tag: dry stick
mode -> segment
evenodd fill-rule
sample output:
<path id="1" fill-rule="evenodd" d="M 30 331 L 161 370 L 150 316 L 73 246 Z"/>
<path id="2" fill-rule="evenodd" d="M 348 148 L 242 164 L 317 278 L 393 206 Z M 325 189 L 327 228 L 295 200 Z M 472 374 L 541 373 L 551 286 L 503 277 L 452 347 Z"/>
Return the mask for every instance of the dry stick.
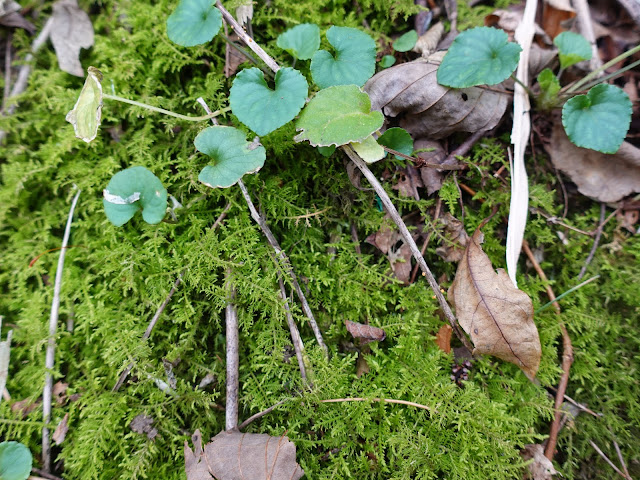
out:
<path id="1" fill-rule="evenodd" d="M 62 279 L 65 258 L 67 249 L 65 248 L 68 244 L 74 212 L 81 190 L 78 190 L 72 201 L 62 241 L 62 247 L 58 261 L 54 284 L 54 290 L 49 322 L 49 331 L 45 365 L 45 381 L 43 391 L 43 421 L 45 425 L 42 430 L 42 448 L 43 468 L 47 473 L 51 470 L 50 433 L 48 427 L 51 417 L 51 410 L 53 379 L 52 371 L 54 366 L 55 358 L 55 339 L 59 314 Z"/>
<path id="2" fill-rule="evenodd" d="M 486 135 L 490 130 L 481 130 L 476 132 L 471 135 L 460 145 L 455 149 L 444 159 L 442 163 L 446 165 L 457 161 L 457 156 L 462 156 L 467 154 L 475 144 L 478 141 Z"/>
<path id="3" fill-rule="evenodd" d="M 355 402 L 365 402 L 369 401 L 390 403 L 411 406 L 431 412 L 433 410 L 431 407 L 413 402 L 401 400 L 381 398 L 372 398 L 370 399 L 358 397 L 353 397 L 349 398 L 333 399 L 324 400 L 320 400 L 319 403 L 332 403 Z"/>
<path id="4" fill-rule="evenodd" d="M 154 327 L 177 289 L 182 282 L 182 278 L 184 273 L 184 269 L 178 276 L 167 296 L 163 302 L 156 311 L 142 337 L 142 342 L 148 339 Z M 117 392 L 121 387 L 130 373 L 135 364 L 136 360 L 134 360 L 127 366 L 118 379 L 111 392 Z"/>
<path id="5" fill-rule="evenodd" d="M 239 333 L 237 307 L 234 302 L 236 293 L 230 279 L 230 272 L 227 270 L 227 279 L 229 291 L 228 298 L 228 302 L 225 310 L 226 336 L 226 397 L 225 420 L 225 429 L 228 431 L 234 430 L 238 428 L 238 408 L 239 386 Z"/>
<path id="6" fill-rule="evenodd" d="M 597 418 L 601 417 L 604 415 L 601 413 L 597 413 L 593 411 L 584 405 L 580 403 L 579 403 L 567 395 L 565 393 L 564 398 L 564 399 L 578 408 L 578 409 L 583 411 Z M 548 387 L 555 392 L 558 390 L 552 387 Z"/>
<path id="7" fill-rule="evenodd" d="M 11 82 L 11 67 L 12 61 L 11 57 L 12 41 L 12 33 L 13 32 L 9 31 L 6 41 L 5 58 L 5 81 L 3 94 L 2 105 L 0 111 L 4 111 L 8 99 L 10 94 Z"/>
<path id="8" fill-rule="evenodd" d="M 434 215 L 432 225 L 433 223 L 433 228 L 429 230 L 429 231 L 421 249 L 420 253 L 424 256 L 427 247 L 433 232 L 436 228 L 436 224 L 439 218 L 442 202 L 440 196 L 437 201 Z M 417 262 L 413 269 L 409 283 L 414 283 L 419 268 L 419 264 L 418 266 Z"/>
<path id="9" fill-rule="evenodd" d="M 603 231 L 606 209 L 605 203 L 601 203 L 601 207 L 599 225 L 597 228 L 592 248 L 577 278 L 578 281 L 580 281 L 586 273 L 587 269 L 589 265 L 593 259 L 600 241 L 601 236 Z"/>
<path id="10" fill-rule="evenodd" d="M 549 460 L 553 459 L 562 416 L 561 406 L 563 401 L 568 383 L 570 370 L 573 360 L 573 350 L 571 340 L 564 324 L 560 321 L 563 343 L 562 368 L 563 372 L 558 385 L 556 392 L 554 407 L 555 413 L 554 419 L 551 425 L 549 436 L 545 450 L 545 455 Z M 556 296 L 549 284 L 549 280 L 537 261 L 526 240 L 522 244 L 522 248 L 533 266 L 538 275 L 544 283 L 547 294 L 552 302 L 557 314 L 561 313 L 559 304 L 555 302 Z"/>
<path id="11" fill-rule="evenodd" d="M 625 474 L 625 478 L 629 480 L 631 480 L 631 477 L 629 473 L 625 462 L 621 452 L 619 446 L 615 440 L 613 440 L 614 447 L 615 449 L 622 467 Z"/>
<path id="12" fill-rule="evenodd" d="M 291 313 L 285 288 L 280 272 L 278 270 L 277 274 L 281 297 L 284 303 L 285 314 L 290 332 L 293 346 L 299 366 L 301 376 L 305 384 L 307 383 L 306 367 L 304 361 L 304 346 L 298 329 Z"/>
<path id="13" fill-rule="evenodd" d="M 431 272 L 411 235 L 390 198 L 378 180 L 368 167 L 366 163 L 356 154 L 350 146 L 346 145 L 342 147 L 345 152 L 354 163 L 361 171 L 375 190 L 386 209 L 389 215 L 396 224 L 406 244 L 408 244 L 415 259 L 425 275 L 428 282 L 432 289 L 445 316 L 451 325 L 455 333 L 466 348 L 472 353 L 473 347 L 458 325 L 455 317 L 449 305 L 445 299 L 436 280 Z"/>
<path id="14" fill-rule="evenodd" d="M 271 406 L 264 410 L 253 415 L 241 423 L 238 427 L 239 431 L 243 429 L 251 423 L 256 420 L 269 413 L 279 406 L 291 399 L 285 399 Z"/>
<path id="15" fill-rule="evenodd" d="M 594 448 L 599 455 L 621 476 L 626 479 L 631 478 L 626 476 L 625 475 L 625 474 L 616 467 L 613 463 L 592 440 L 589 440 L 590 445 Z"/>
<path id="16" fill-rule="evenodd" d="M 52 480 L 63 480 L 62 478 L 51 474 L 42 470 L 35 468 L 31 468 L 31 472 L 45 479 Z M 31 478 L 33 477 L 28 477 Z"/>

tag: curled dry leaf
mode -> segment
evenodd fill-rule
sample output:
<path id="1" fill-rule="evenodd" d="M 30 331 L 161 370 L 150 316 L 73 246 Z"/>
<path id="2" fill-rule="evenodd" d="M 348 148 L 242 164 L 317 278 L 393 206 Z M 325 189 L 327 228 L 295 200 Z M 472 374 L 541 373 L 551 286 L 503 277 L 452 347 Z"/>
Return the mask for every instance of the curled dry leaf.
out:
<path id="1" fill-rule="evenodd" d="M 355 338 L 360 339 L 360 346 L 375 341 L 382 341 L 386 338 L 386 334 L 384 330 L 380 328 L 347 320 L 346 325 L 347 331 Z"/>
<path id="2" fill-rule="evenodd" d="M 194 451 L 190 448 L 186 440 L 184 443 L 185 469 L 187 480 L 212 480 L 202 446 L 202 437 L 199 429 L 194 432 L 192 436 L 192 441 L 194 445 Z"/>
<path id="3" fill-rule="evenodd" d="M 78 5 L 77 0 L 58 0 L 53 6 L 51 38 L 58 60 L 60 69 L 75 76 L 84 77 L 84 72 L 79 59 L 81 48 L 87 49 L 94 45 L 94 32 L 92 24 L 88 16 Z"/>
<path id="4" fill-rule="evenodd" d="M 414 148 L 417 150 L 429 149 L 429 151 L 424 151 L 417 153 L 419 160 L 415 163 L 419 166 L 421 160 L 427 163 L 435 164 L 450 165 L 445 161 L 448 156 L 442 144 L 438 141 L 421 138 L 414 141 Z M 439 169 L 428 167 L 420 167 L 420 173 L 423 184 L 426 189 L 429 196 L 440 189 L 448 172 Z M 456 164 L 461 163 L 456 159 L 451 160 Z"/>
<path id="5" fill-rule="evenodd" d="M 470 336 L 475 346 L 474 353 L 489 354 L 515 364 L 520 367 L 529 378 L 535 377 L 541 359 L 541 347 L 538 332 L 533 319 L 533 304 L 528 295 L 515 287 L 506 272 L 502 269 L 494 271 L 491 261 L 481 248 L 483 235 L 479 227 L 471 238 L 458 267 L 456 276 L 448 292 L 449 299 L 455 306 L 460 325 Z"/>
<path id="6" fill-rule="evenodd" d="M 545 457 L 542 445 L 536 444 L 527 444 L 520 453 L 520 454 L 524 460 L 528 460 L 533 459 L 533 462 L 527 465 L 528 470 L 531 476 L 532 480 L 552 480 L 552 477 L 558 473 L 554 468 L 551 460 Z"/>
<path id="7" fill-rule="evenodd" d="M 438 22 L 430 28 L 422 35 L 418 39 L 413 49 L 414 52 L 419 53 L 424 57 L 427 57 L 437 50 L 437 46 L 445 31 L 444 23 Z"/>
<path id="8" fill-rule="evenodd" d="M 31 34 L 35 32 L 36 28 L 32 23 L 25 19 L 23 15 L 20 13 L 21 7 L 18 3 L 12 0 L 8 0 L 4 1 L 0 1 L 0 26 L 23 28 Z"/>
<path id="9" fill-rule="evenodd" d="M 406 167 L 398 170 L 399 180 L 391 188 L 395 190 L 398 190 L 402 197 L 412 197 L 416 200 L 421 200 L 417 189 L 424 186 L 423 185 L 422 179 L 417 168 L 411 165 L 407 165 Z"/>
<path id="10" fill-rule="evenodd" d="M 436 249 L 436 253 L 448 262 L 458 262 L 462 259 L 469 240 L 469 237 L 465 230 L 462 222 L 447 212 L 439 218 L 439 222 L 444 225 L 444 244 Z"/>
<path id="11" fill-rule="evenodd" d="M 543 0 L 542 28 L 552 39 L 560 33 L 570 29 L 576 16 L 576 12 L 572 6 L 570 0 Z"/>
<path id="12" fill-rule="evenodd" d="M 397 279 L 406 284 L 408 284 L 411 272 L 411 262 L 412 254 L 410 248 L 404 241 L 400 233 L 389 223 L 384 223 L 379 231 L 368 236 L 365 241 L 377 247 L 383 254 L 387 255 L 392 269 Z M 418 234 L 414 234 L 414 240 L 418 238 Z"/>
<path id="13" fill-rule="evenodd" d="M 451 353 L 451 340 L 453 328 L 449 324 L 445 324 L 440 327 L 437 333 L 435 339 L 437 345 L 440 349 L 446 353 Z"/>
<path id="14" fill-rule="evenodd" d="M 399 117 L 398 125 L 411 133 L 413 138 L 428 137 L 432 139 L 444 138 L 454 132 L 475 132 L 481 130 L 489 130 L 496 126 L 505 112 L 509 99 L 509 95 L 478 87 L 459 89 L 451 89 L 437 84 L 436 73 L 442 57 L 439 52 L 427 58 L 405 63 L 383 70 L 370 79 L 363 88 L 370 96 L 372 110 L 379 110 L 387 117 Z"/>
<path id="15" fill-rule="evenodd" d="M 52 436 L 52 438 L 56 445 L 61 445 L 65 439 L 68 431 L 68 423 L 69 413 L 66 413 L 61 421 L 56 428 Z"/>
<path id="16" fill-rule="evenodd" d="M 551 159 L 555 167 L 567 174 L 576 185 L 582 194 L 602 202 L 615 202 L 632 193 L 640 191 L 640 149 L 624 141 L 616 154 L 605 154 L 592 150 L 578 147 L 571 143 L 564 131 L 561 122 L 557 121 L 554 126 L 550 145 L 548 147 Z"/>

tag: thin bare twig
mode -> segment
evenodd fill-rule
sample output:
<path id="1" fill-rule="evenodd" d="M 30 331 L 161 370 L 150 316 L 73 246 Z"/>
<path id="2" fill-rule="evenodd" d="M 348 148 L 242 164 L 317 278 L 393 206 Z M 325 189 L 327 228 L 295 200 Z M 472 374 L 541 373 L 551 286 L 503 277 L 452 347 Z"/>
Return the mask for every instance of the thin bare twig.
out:
<path id="1" fill-rule="evenodd" d="M 601 203 L 601 207 L 599 225 L 596 230 L 596 232 L 593 245 L 589 254 L 577 278 L 578 281 L 582 279 L 586 272 L 589 265 L 593 259 L 599 244 L 603 229 L 606 211 L 606 207 L 605 203 Z"/>
<path id="2" fill-rule="evenodd" d="M 451 325 L 454 331 L 465 347 L 472 353 L 473 348 L 469 340 L 459 327 L 456 319 L 449 305 L 441 292 L 440 287 L 425 261 L 416 244 L 402 219 L 387 193 L 378 180 L 368 167 L 366 163 L 356 154 L 350 146 L 346 145 L 342 147 L 345 152 L 354 163 L 362 172 L 377 193 L 389 215 L 397 226 L 405 242 L 410 248 L 413 255 L 424 274 L 435 295 L 438 302 L 445 316 Z"/>
<path id="3" fill-rule="evenodd" d="M 361 255 L 361 248 L 358 235 L 357 229 L 355 224 L 351 222 L 350 227 L 351 239 L 355 246 L 354 248 L 357 255 Z"/>
<path id="4" fill-rule="evenodd" d="M 291 313 L 285 288 L 280 272 L 277 273 L 280 290 L 280 293 L 283 303 L 288 326 L 290 331 L 292 342 L 300 370 L 301 376 L 305 384 L 307 383 L 306 367 L 304 361 L 304 346 L 298 329 Z"/>
<path id="5" fill-rule="evenodd" d="M 238 427 L 239 430 L 241 430 L 248 426 L 249 424 L 265 415 L 269 413 L 279 406 L 283 404 L 290 399 L 285 399 L 271 406 L 264 410 L 253 415 L 241 423 Z"/>
<path id="6" fill-rule="evenodd" d="M 63 271 L 68 242 L 70 235 L 74 212 L 81 190 L 78 190 L 73 198 L 64 232 L 62 243 L 55 276 L 53 297 L 49 322 L 49 331 L 46 354 L 45 367 L 45 379 L 43 391 L 43 421 L 45 425 L 42 430 L 42 447 L 43 469 L 48 473 L 51 469 L 50 431 L 48 427 L 51 417 L 53 378 L 52 369 L 53 371 L 55 360 L 55 340 L 59 313 Z"/>
<path id="7" fill-rule="evenodd" d="M 592 440 L 588 440 L 590 444 L 596 451 L 619 475 L 626 479 L 631 478 L 629 477 L 628 477 L 616 466 L 613 463 Z"/>
<path id="8" fill-rule="evenodd" d="M 441 209 L 442 201 L 439 196 L 436 203 L 436 207 L 432 223 L 433 227 L 434 228 L 430 229 L 420 251 L 421 255 L 425 256 L 424 255 L 431 237 L 436 227 L 436 224 L 439 218 Z M 417 262 L 413 269 L 409 282 L 410 284 L 414 283 L 416 278 L 419 267 Z"/>
<path id="9" fill-rule="evenodd" d="M 392 399 L 382 398 L 370 398 L 353 397 L 349 398 L 331 399 L 324 400 L 320 400 L 319 403 L 333 403 L 356 402 L 368 402 L 368 401 L 389 403 L 398 404 L 409 406 L 429 411 L 430 412 L 435 410 L 428 406 L 408 401 Z"/>
<path id="10" fill-rule="evenodd" d="M 11 56 L 12 48 L 12 33 L 10 30 L 7 35 L 5 53 L 5 81 L 3 94 L 2 105 L 0 109 L 3 112 L 6 106 L 7 101 L 10 95 L 11 83 L 11 68 L 12 60 Z"/>
<path id="11" fill-rule="evenodd" d="M 489 132 L 489 130 L 480 130 L 475 132 L 467 138 L 464 142 L 451 152 L 449 154 L 442 162 L 443 165 L 448 165 L 457 162 L 457 157 L 462 156 L 467 154 L 475 144 Z"/>
<path id="12" fill-rule="evenodd" d="M 231 274 L 227 270 L 227 281 L 229 290 L 227 304 L 225 311 L 226 335 L 226 397 L 225 420 L 225 429 L 228 431 L 238 429 L 238 409 L 239 387 L 239 332 L 237 308 L 235 304 L 235 287 L 233 286 L 230 278 Z"/>
<path id="13" fill-rule="evenodd" d="M 54 475 L 43 470 L 35 468 L 31 468 L 31 472 L 43 478 L 50 480 L 63 480 L 62 478 Z M 31 478 L 33 477 L 28 477 Z"/>
<path id="14" fill-rule="evenodd" d="M 167 296 L 163 302 L 156 311 L 142 337 L 142 341 L 145 341 L 149 338 L 152 331 L 160 317 L 177 289 L 182 282 L 182 278 L 184 273 L 184 269 L 178 276 Z M 112 392 L 117 392 L 124 383 L 136 363 L 134 359 L 121 374 L 116 383 L 112 389 Z"/>

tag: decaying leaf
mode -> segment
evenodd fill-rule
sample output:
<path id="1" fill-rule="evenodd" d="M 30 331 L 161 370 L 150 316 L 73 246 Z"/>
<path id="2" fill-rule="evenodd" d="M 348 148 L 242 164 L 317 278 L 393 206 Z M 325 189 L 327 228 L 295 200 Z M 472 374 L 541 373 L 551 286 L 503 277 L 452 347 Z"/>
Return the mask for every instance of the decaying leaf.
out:
<path id="1" fill-rule="evenodd" d="M 527 465 L 528 470 L 530 474 L 530 478 L 533 480 L 552 480 L 552 477 L 558 473 L 554 468 L 551 460 L 545 457 L 542 445 L 536 444 L 527 444 L 520 453 L 520 454 L 524 460 L 528 460 L 533 459 L 533 462 Z"/>
<path id="2" fill-rule="evenodd" d="M 453 328 L 448 324 L 443 324 L 437 332 L 435 340 L 437 345 L 440 349 L 446 353 L 451 353 L 451 340 Z"/>
<path id="3" fill-rule="evenodd" d="M 355 338 L 360 339 L 360 346 L 375 341 L 382 341 L 386 338 L 386 334 L 384 330 L 380 328 L 347 320 L 346 325 L 347 331 Z"/>
<path id="4" fill-rule="evenodd" d="M 452 89 L 438 85 L 436 75 L 442 51 L 427 58 L 401 64 L 381 71 L 368 81 L 363 88 L 370 95 L 372 110 L 381 110 L 386 117 L 399 117 L 399 126 L 405 129 L 415 138 L 427 137 L 433 139 L 443 138 L 454 132 L 473 132 L 492 129 L 501 119 L 506 109 L 509 99 L 508 95 L 479 87 Z"/>
<path id="5" fill-rule="evenodd" d="M 152 441 L 158 434 L 158 430 L 152 426 L 155 420 L 151 417 L 147 415 L 143 414 L 139 414 L 132 420 L 129 426 L 131 430 L 137 433 L 146 435 Z"/>
<path id="6" fill-rule="evenodd" d="M 87 49 L 94 45 L 94 30 L 88 15 L 78 5 L 77 0 L 58 0 L 53 6 L 51 38 L 58 60 L 60 69 L 66 72 L 80 77 L 84 77 L 84 71 L 81 65 L 79 58 L 81 48 Z"/>
<path id="7" fill-rule="evenodd" d="M 451 262 L 458 262 L 462 259 L 469 240 L 469 237 L 465 230 L 462 222 L 447 212 L 439 218 L 439 222 L 444 225 L 444 243 L 436 249 L 436 253 L 446 261 Z"/>
<path id="8" fill-rule="evenodd" d="M 419 161 L 423 161 L 427 163 L 435 164 L 450 165 L 446 160 L 448 157 L 447 153 L 441 143 L 438 141 L 421 138 L 414 141 L 414 146 L 415 150 L 430 150 L 417 153 L 419 160 L 416 165 L 420 165 Z M 430 167 L 420 167 L 420 173 L 423 184 L 426 189 L 429 196 L 440 189 L 447 175 L 446 171 Z M 461 164 L 456 158 L 450 160 L 455 164 Z"/>
<path id="9" fill-rule="evenodd" d="M 411 262 L 412 254 L 410 248 L 403 239 L 400 233 L 389 224 L 385 222 L 378 232 L 367 237 L 365 241 L 377 247 L 383 254 L 387 255 L 392 269 L 396 278 L 406 284 L 409 282 L 411 271 Z M 417 234 L 413 234 L 415 238 L 419 238 Z"/>
<path id="10" fill-rule="evenodd" d="M 624 141 L 616 154 L 604 154 L 593 150 L 577 147 L 568 139 L 559 120 L 554 126 L 549 151 L 552 162 L 557 168 L 567 174 L 576 185 L 582 194 L 602 202 L 615 202 L 632 193 L 640 191 L 640 149 Z"/>
<path id="11" fill-rule="evenodd" d="M 449 299 L 455 306 L 460 325 L 469 334 L 474 345 L 474 353 L 489 354 L 518 365 L 529 378 L 534 378 L 540 364 L 541 348 L 538 332 L 533 319 L 533 304 L 528 295 L 515 287 L 506 272 L 502 269 L 494 271 L 491 261 L 481 248 L 483 235 L 479 227 L 471 238 L 458 267 L 456 276 L 448 292 Z"/>
<path id="12" fill-rule="evenodd" d="M 94 67 L 90 66 L 87 71 L 87 76 L 83 87 L 77 101 L 72 110 L 67 113 L 65 120 L 73 125 L 76 137 L 88 143 L 92 141 L 97 135 L 98 129 L 101 123 L 101 112 L 103 96 L 101 82 L 103 77 L 101 72 Z"/>
<path id="13" fill-rule="evenodd" d="M 8 0 L 4 1 L 0 1 L 0 26 L 22 28 L 32 34 L 35 32 L 36 28 L 32 23 L 25 19 L 23 15 L 20 13 L 21 7 L 18 3 L 12 0 Z"/>
<path id="14" fill-rule="evenodd" d="M 69 414 L 67 412 L 61 421 L 56 428 L 52 436 L 52 438 L 56 445 L 62 444 L 66 437 L 68 430 L 68 422 Z"/>
<path id="15" fill-rule="evenodd" d="M 194 450 L 191 449 L 186 440 L 184 443 L 185 469 L 187 480 L 212 480 L 202 446 L 202 437 L 199 429 L 194 432 L 192 436 L 192 441 L 194 445 Z"/>
<path id="16" fill-rule="evenodd" d="M 419 53 L 424 57 L 427 57 L 437 50 L 437 46 L 445 31 L 444 23 L 438 22 L 430 28 L 422 35 L 418 39 L 413 49 L 414 52 Z"/>
<path id="17" fill-rule="evenodd" d="M 543 5 L 543 12 L 542 27 L 544 30 L 552 39 L 564 30 L 569 30 L 577 13 L 571 5 L 570 0 L 544 0 Z"/>
<path id="18" fill-rule="evenodd" d="M 66 393 L 69 384 L 61 381 L 58 381 L 53 385 L 52 390 L 52 395 L 57 405 L 63 405 L 67 401 L 67 397 Z"/>
<path id="19" fill-rule="evenodd" d="M 415 167 L 411 165 L 407 165 L 407 166 L 398 170 L 399 176 L 399 180 L 391 188 L 395 190 L 398 190 L 401 195 L 407 197 L 411 197 L 417 200 L 421 200 L 417 189 L 424 186 L 421 178 L 419 170 Z"/>

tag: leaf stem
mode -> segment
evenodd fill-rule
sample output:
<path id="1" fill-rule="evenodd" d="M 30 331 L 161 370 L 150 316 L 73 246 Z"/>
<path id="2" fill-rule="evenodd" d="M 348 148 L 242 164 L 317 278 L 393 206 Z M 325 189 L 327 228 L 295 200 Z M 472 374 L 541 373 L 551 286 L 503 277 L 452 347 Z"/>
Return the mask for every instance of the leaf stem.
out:
<path id="1" fill-rule="evenodd" d="M 103 94 L 104 99 L 112 100 L 140 107 L 152 111 L 175 117 L 184 120 L 197 122 L 204 121 L 230 111 L 232 107 L 226 107 L 215 111 L 210 114 L 196 117 L 183 115 L 164 109 L 121 97 L 115 95 Z"/>
<path id="2" fill-rule="evenodd" d="M 619 76 L 625 72 L 639 65 L 640 65 L 640 59 L 630 64 L 625 67 L 618 70 L 617 71 L 600 78 L 580 88 L 583 90 L 588 90 L 593 87 L 601 83 L 603 83 Z"/>
<path id="3" fill-rule="evenodd" d="M 262 70 L 265 74 L 271 78 L 275 78 L 274 77 L 273 73 L 262 65 L 251 53 L 234 42 L 233 40 L 223 33 L 220 32 L 218 35 L 222 37 L 228 44 L 230 46 L 246 57 L 249 60 Z"/>
<path id="4" fill-rule="evenodd" d="M 530 97 L 535 97 L 534 93 L 531 90 L 531 89 L 520 80 L 512 73 L 511 76 L 511 78 L 525 90 Z"/>
<path id="5" fill-rule="evenodd" d="M 550 301 L 536 310 L 534 313 L 537 314 L 551 306 L 556 302 L 560 300 L 564 297 L 588 284 L 592 282 L 600 277 L 600 275 L 595 275 L 597 276 L 592 277 L 585 281 L 571 288 L 565 292 L 559 295 L 552 301 Z"/>

